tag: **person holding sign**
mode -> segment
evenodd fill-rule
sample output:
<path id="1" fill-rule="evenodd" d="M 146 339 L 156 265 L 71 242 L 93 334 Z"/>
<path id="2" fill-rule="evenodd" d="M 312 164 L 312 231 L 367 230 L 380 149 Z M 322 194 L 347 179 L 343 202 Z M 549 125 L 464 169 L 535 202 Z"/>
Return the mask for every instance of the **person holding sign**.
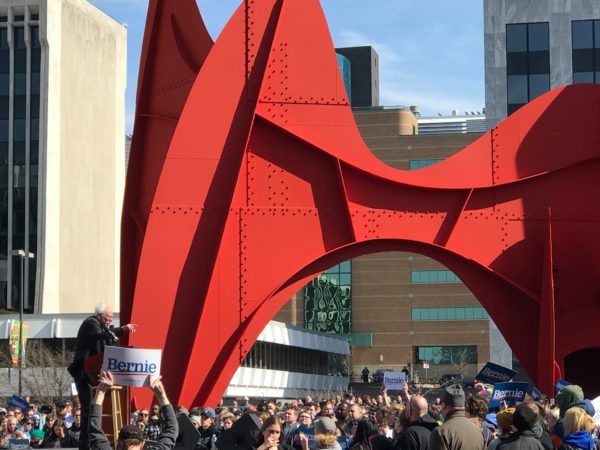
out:
<path id="1" fill-rule="evenodd" d="M 111 446 L 102 429 L 102 405 L 106 394 L 114 384 L 112 376 L 109 371 L 102 371 L 99 378 L 100 383 L 95 397 L 90 407 L 89 428 L 89 442 L 92 450 L 112 450 Z M 164 423 L 162 431 L 158 438 L 152 445 L 152 449 L 163 450 L 169 450 L 174 448 L 179 431 L 178 423 L 173 408 L 168 399 L 160 376 L 151 383 L 150 387 L 157 399 L 164 418 Z M 126 425 L 119 432 L 116 450 L 141 450 L 145 444 L 143 433 L 136 425 Z"/>
<path id="2" fill-rule="evenodd" d="M 117 342 L 117 338 L 121 336 L 126 332 L 135 332 L 136 324 L 128 324 L 121 327 L 113 327 L 111 324 L 113 320 L 113 311 L 111 307 L 105 304 L 98 304 L 95 309 L 94 315 L 87 317 L 79 328 L 76 340 L 76 347 L 73 361 L 67 370 L 73 377 L 81 404 L 81 430 L 79 444 L 81 450 L 88 450 L 88 414 L 92 393 L 92 379 L 85 369 L 86 359 L 103 353 L 105 345 L 113 345 Z"/>
<path id="3" fill-rule="evenodd" d="M 17 419 L 13 416 L 7 417 L 6 431 L 0 439 L 0 448 L 9 448 L 9 441 L 13 439 L 23 439 L 24 437 L 23 432 L 17 429 Z"/>

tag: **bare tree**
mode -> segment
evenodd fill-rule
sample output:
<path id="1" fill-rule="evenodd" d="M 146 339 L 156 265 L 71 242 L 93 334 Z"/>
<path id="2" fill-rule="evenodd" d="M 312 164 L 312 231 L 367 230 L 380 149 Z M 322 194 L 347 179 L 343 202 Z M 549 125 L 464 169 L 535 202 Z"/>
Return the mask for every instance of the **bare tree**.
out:
<path id="1" fill-rule="evenodd" d="M 453 365 L 461 376 L 464 376 L 465 372 L 468 367 L 472 365 L 470 361 L 469 352 L 467 348 L 461 348 L 451 361 Z"/>
<path id="2" fill-rule="evenodd" d="M 33 343 L 27 349 L 27 364 L 29 369 L 26 376 L 23 379 L 23 384 L 25 388 L 34 398 L 55 403 L 71 395 L 71 389 L 72 379 L 66 369 L 69 362 L 72 358 L 72 353 L 59 351 L 43 345 L 42 340 Z"/>
<path id="3" fill-rule="evenodd" d="M 54 403 L 71 396 L 71 386 L 72 380 L 66 369 L 67 366 L 72 359 L 72 352 L 63 352 L 43 344 L 42 340 L 32 340 L 26 343 L 25 362 L 22 372 L 23 393 L 32 397 L 37 401 Z M 0 349 L 0 367 L 13 367 L 8 345 L 3 345 Z"/>

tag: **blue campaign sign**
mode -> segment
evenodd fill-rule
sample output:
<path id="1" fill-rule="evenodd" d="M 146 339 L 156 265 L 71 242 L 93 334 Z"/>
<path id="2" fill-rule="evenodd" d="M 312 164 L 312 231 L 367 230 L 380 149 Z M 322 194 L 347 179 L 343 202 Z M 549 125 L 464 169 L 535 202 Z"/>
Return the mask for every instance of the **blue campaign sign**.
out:
<path id="1" fill-rule="evenodd" d="M 343 450 L 347 450 L 349 447 L 349 442 L 347 437 L 345 434 L 341 434 L 338 438 L 337 440 Z"/>
<path id="2" fill-rule="evenodd" d="M 9 439 L 8 442 L 9 446 L 7 447 L 10 449 L 16 450 L 17 449 L 27 449 L 31 448 L 30 443 L 28 439 Z"/>
<path id="3" fill-rule="evenodd" d="M 531 395 L 535 400 L 538 400 L 542 395 L 542 394 L 535 386 L 532 390 Z"/>
<path id="4" fill-rule="evenodd" d="M 29 407 L 29 403 L 16 395 L 13 395 L 9 401 L 8 404 L 9 407 L 17 407 L 24 411 Z"/>
<path id="5" fill-rule="evenodd" d="M 315 435 L 314 428 L 313 428 L 301 426 L 297 429 L 296 434 L 300 434 L 301 433 L 307 436 L 309 443 L 309 447 L 313 445 L 315 441 Z"/>
<path id="6" fill-rule="evenodd" d="M 523 402 L 527 393 L 528 386 L 528 382 L 508 382 L 506 383 L 498 383 L 494 384 L 494 390 L 489 405 L 492 407 L 498 407 L 504 401 L 510 406 L 514 406 L 516 403 Z"/>
<path id="7" fill-rule="evenodd" d="M 507 382 L 511 381 L 518 372 L 499 365 L 494 363 L 488 362 L 482 369 L 479 373 L 475 378 L 476 380 L 481 381 L 492 384 L 498 383 Z"/>
<path id="8" fill-rule="evenodd" d="M 560 379 L 556 381 L 555 388 L 556 393 L 557 393 L 561 391 L 567 386 L 573 384 L 563 379 Z"/>

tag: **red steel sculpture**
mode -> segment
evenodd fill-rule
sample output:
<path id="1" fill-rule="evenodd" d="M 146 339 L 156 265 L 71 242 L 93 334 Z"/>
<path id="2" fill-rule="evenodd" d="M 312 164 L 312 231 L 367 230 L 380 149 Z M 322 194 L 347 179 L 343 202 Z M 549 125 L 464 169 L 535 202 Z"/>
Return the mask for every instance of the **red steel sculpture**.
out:
<path id="1" fill-rule="evenodd" d="M 151 0 L 144 41 L 135 126 L 123 216 L 122 319 L 139 324 L 139 330 L 128 339 L 131 346 L 164 349 L 163 372 L 167 388 L 177 404 L 215 405 L 261 330 L 289 298 L 317 274 L 349 258 L 381 251 L 412 251 L 436 259 L 457 274 L 481 302 L 538 386 L 549 394 L 559 373 L 597 395 L 599 343 L 600 291 L 600 87 L 588 85 L 558 88 L 531 102 L 465 149 L 437 165 L 416 171 L 398 171 L 377 160 L 363 142 L 353 119 L 324 15 L 317 0 L 246 0 L 240 5 L 213 46 L 193 0 Z"/>

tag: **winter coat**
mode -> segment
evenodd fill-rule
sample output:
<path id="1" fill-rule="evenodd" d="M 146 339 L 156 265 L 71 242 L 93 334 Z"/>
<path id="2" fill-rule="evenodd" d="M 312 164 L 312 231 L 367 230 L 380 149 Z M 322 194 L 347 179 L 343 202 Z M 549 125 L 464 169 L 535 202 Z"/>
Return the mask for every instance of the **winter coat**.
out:
<path id="1" fill-rule="evenodd" d="M 426 414 L 417 420 L 410 423 L 409 427 L 400 434 L 395 446 L 396 450 L 428 450 L 432 430 L 437 427 L 437 422 L 430 415 Z"/>
<path id="2" fill-rule="evenodd" d="M 429 443 L 429 450 L 481 450 L 485 449 L 485 443 L 482 431 L 467 418 L 464 410 L 454 410 L 447 414 L 443 424 L 432 431 Z"/>
<path id="3" fill-rule="evenodd" d="M 521 431 L 523 432 L 514 433 L 507 439 L 496 447 L 496 450 L 544 450 L 544 447 L 541 442 L 537 439 L 532 431 Z"/>

